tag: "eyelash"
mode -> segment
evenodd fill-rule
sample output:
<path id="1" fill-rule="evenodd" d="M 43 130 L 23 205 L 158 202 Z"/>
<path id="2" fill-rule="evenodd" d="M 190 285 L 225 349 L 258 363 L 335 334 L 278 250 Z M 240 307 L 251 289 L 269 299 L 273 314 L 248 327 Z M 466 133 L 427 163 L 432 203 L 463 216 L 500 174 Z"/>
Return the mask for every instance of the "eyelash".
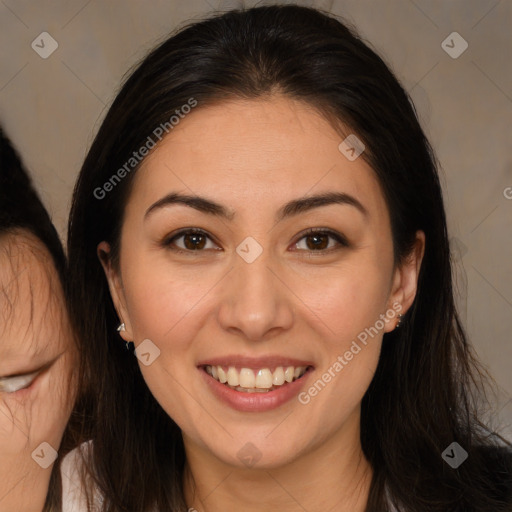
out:
<path id="1" fill-rule="evenodd" d="M 303 239 L 309 236 L 316 235 L 326 235 L 335 240 L 340 245 L 337 247 L 327 249 L 315 250 L 298 250 L 301 252 L 308 252 L 313 256 L 321 256 L 330 253 L 343 247 L 349 247 L 350 245 L 346 239 L 340 234 L 329 229 L 317 228 L 310 228 L 301 234 L 301 237 L 293 244 L 296 245 Z M 177 253 L 190 255 L 190 254 L 204 251 L 205 250 L 191 250 L 173 247 L 173 243 L 178 239 L 186 235 L 194 234 L 203 236 L 213 241 L 209 235 L 204 231 L 198 228 L 186 228 L 179 231 L 171 237 L 166 238 L 162 243 L 163 246 Z"/>

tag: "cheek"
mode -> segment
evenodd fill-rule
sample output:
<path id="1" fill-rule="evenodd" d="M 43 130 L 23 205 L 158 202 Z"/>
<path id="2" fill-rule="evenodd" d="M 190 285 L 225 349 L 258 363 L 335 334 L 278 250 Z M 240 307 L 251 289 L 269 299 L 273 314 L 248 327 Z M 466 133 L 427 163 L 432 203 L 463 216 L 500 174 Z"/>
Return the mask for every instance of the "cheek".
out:
<path id="1" fill-rule="evenodd" d="M 178 332 L 192 328 L 197 329 L 201 322 L 201 315 L 214 293 L 209 294 L 222 276 L 214 269 L 202 270 L 198 267 L 181 271 L 170 265 L 162 268 L 149 264 L 139 265 L 139 271 L 132 273 L 127 273 L 123 278 L 125 297 L 135 344 L 145 339 L 149 339 L 158 344 L 166 344 L 168 339 L 173 339 L 173 346 L 178 350 L 182 336 L 177 336 Z M 139 261 L 145 258 L 141 255 Z"/>
<path id="2" fill-rule="evenodd" d="M 373 378 L 378 362 L 382 338 L 376 337 L 371 345 L 365 346 L 357 342 L 360 347 L 350 344 L 332 358 L 327 366 L 320 371 L 316 379 L 311 381 L 310 385 L 299 396 L 300 407 L 308 419 L 304 427 L 306 439 L 309 433 L 314 432 L 315 443 L 320 443 L 340 430 L 340 425 L 346 425 L 348 421 L 354 426 L 354 421 L 359 424 L 359 415 L 358 408 Z M 347 352 L 352 354 L 350 361 L 346 356 Z"/>
<path id="3" fill-rule="evenodd" d="M 31 422 L 27 413 L 26 407 L 18 399 L 10 394 L 0 397 L 0 453 L 2 453 L 2 457 L 19 453 L 27 449 L 28 443 L 28 426 Z"/>
<path id="4" fill-rule="evenodd" d="M 367 264 L 363 261 L 359 262 L 354 260 L 334 269 L 311 276 L 305 276 L 293 283 L 294 291 L 303 304 L 303 311 L 306 316 L 308 308 L 315 315 L 308 314 L 312 322 L 316 322 L 317 330 L 321 329 L 326 339 L 331 340 L 333 344 L 342 347 L 350 340 L 354 339 L 367 328 L 373 326 L 381 313 L 385 312 L 388 296 L 388 277 L 386 269 L 377 265 Z"/>
<path id="5" fill-rule="evenodd" d="M 2 397 L 0 404 L 0 440 L 2 454 L 14 454 L 29 450 L 44 441 L 49 443 L 54 449 L 58 449 L 71 407 L 71 401 L 66 398 L 65 376 L 63 372 L 52 370 L 38 377 L 30 387 Z"/>
<path id="6" fill-rule="evenodd" d="M 39 442 L 45 441 L 51 444 L 57 450 L 74 402 L 69 379 L 70 366 L 68 361 L 63 361 L 64 355 L 50 371 L 42 375 L 33 395 L 26 399 L 26 407 L 30 407 L 31 415 L 30 435 L 32 440 Z"/>
<path id="7" fill-rule="evenodd" d="M 318 353 L 321 363 L 314 378 L 299 396 L 299 401 L 308 413 L 309 422 L 308 429 L 321 432 L 324 437 L 333 433 L 346 421 L 358 406 L 367 390 L 376 370 L 380 354 L 382 338 L 382 321 L 379 316 L 385 312 L 387 293 L 386 282 L 379 271 L 368 268 L 363 272 L 354 267 L 351 272 L 344 272 L 336 279 L 326 280 L 323 294 L 312 294 L 311 298 L 315 305 L 316 321 L 310 316 L 317 334 L 321 329 L 324 334 L 319 341 Z"/>
<path id="8" fill-rule="evenodd" d="M 326 421 L 336 424 L 348 414 L 362 398 L 372 379 L 377 366 L 381 347 L 383 324 L 381 314 L 385 313 L 388 296 L 388 276 L 385 269 L 375 264 L 366 264 L 364 259 L 355 260 L 313 282 L 308 279 L 297 285 L 297 292 L 314 314 L 308 313 L 304 307 L 303 316 L 308 315 L 310 325 L 315 332 L 320 334 L 321 340 L 318 352 L 321 363 L 316 379 L 305 391 L 301 403 L 310 407 L 325 409 L 326 413 L 317 415 L 325 419 L 326 415 L 331 418 Z M 327 413 L 332 408 L 336 403 L 336 414 Z"/>

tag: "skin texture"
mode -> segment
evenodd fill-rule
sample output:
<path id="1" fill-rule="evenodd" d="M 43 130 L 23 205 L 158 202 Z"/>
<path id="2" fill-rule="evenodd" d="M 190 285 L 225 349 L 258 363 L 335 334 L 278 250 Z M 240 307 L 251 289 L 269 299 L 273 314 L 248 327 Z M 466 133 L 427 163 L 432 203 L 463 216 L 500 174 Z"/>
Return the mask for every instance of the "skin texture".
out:
<path id="1" fill-rule="evenodd" d="M 108 242 L 97 246 L 120 320 L 125 323 L 124 339 L 138 344 L 149 338 L 162 352 L 149 367 L 139 363 L 148 386 L 161 405 L 182 429 L 187 456 L 185 491 L 188 506 L 207 511 L 234 510 L 261 511 L 276 507 L 283 511 L 314 510 L 364 511 L 372 471 L 361 451 L 359 436 L 360 404 L 377 367 L 383 333 L 396 327 L 396 316 L 306 405 L 294 398 L 274 410 L 256 413 L 236 411 L 218 400 L 208 388 L 197 366 L 200 361 L 233 354 L 248 356 L 281 355 L 311 361 L 315 369 L 307 377 L 306 390 L 350 348 L 352 341 L 398 302 L 404 314 L 413 302 L 424 245 L 424 234 L 418 231 L 416 248 L 403 268 L 394 268 L 392 238 L 388 211 L 378 182 L 371 168 L 360 158 L 350 162 L 337 147 L 344 138 L 310 106 L 278 95 L 263 99 L 233 101 L 197 109 L 186 117 L 145 161 L 136 176 L 122 226 L 119 272 L 110 264 Z M 322 206 L 278 222 L 273 218 L 285 202 L 320 193 L 337 191 L 352 195 L 365 205 L 367 216 L 351 205 Z M 235 212 L 232 220 L 216 218 L 181 204 L 156 210 L 144 220 L 146 209 L 172 191 L 209 198 Z M 208 233 L 203 250 L 180 254 L 163 245 L 179 228 L 198 227 Z M 302 232 L 309 228 L 329 228 L 346 237 L 350 247 L 342 247 L 332 238 L 323 239 L 323 252 L 314 248 Z M 260 244 L 264 252 L 250 265 L 237 254 L 236 247 L 249 235 Z M 249 469 L 236 454 L 250 441 L 262 457 Z M 182 238 L 173 240 L 175 248 L 193 247 Z"/>
<path id="2" fill-rule="evenodd" d="M 71 374 L 74 358 L 71 329 L 65 309 L 63 292 L 59 278 L 49 253 L 41 242 L 29 232 L 20 231 L 16 234 L 3 235 L 0 240 L 0 377 L 29 373 L 53 361 L 52 365 L 38 375 L 29 387 L 12 393 L 0 391 L 0 510 L 40 512 L 44 505 L 53 464 L 45 469 L 35 461 L 46 463 L 52 452 L 47 446 L 40 447 L 41 443 L 48 443 L 54 450 L 58 450 L 67 421 L 71 412 L 73 384 Z"/>

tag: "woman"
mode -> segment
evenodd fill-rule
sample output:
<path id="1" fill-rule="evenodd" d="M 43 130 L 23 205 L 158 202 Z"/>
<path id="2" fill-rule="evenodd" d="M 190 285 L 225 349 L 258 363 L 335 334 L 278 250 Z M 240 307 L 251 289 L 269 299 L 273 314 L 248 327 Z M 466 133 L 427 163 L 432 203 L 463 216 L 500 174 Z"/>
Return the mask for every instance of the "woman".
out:
<path id="1" fill-rule="evenodd" d="M 0 427 L 0 510 L 36 512 L 57 510 L 61 493 L 58 452 L 62 437 L 71 412 L 74 385 L 71 372 L 75 356 L 72 334 L 63 293 L 66 262 L 60 239 L 17 154 L 0 129 Z"/>
<path id="2" fill-rule="evenodd" d="M 85 469 L 82 502 L 96 500 L 95 511 L 261 510 L 414 511 L 503 511 L 511 508 L 510 458 L 499 435 L 484 429 L 474 409 L 472 384 L 480 374 L 454 307 L 445 214 L 434 157 L 407 95 L 383 61 L 342 23 L 315 10 L 294 6 L 273 6 L 232 12 L 186 27 L 154 50 L 128 79 L 110 109 L 85 160 L 74 193 L 68 241 L 72 280 L 68 291 L 73 318 L 80 333 L 89 406 L 83 414 L 96 419 L 73 463 Z"/>

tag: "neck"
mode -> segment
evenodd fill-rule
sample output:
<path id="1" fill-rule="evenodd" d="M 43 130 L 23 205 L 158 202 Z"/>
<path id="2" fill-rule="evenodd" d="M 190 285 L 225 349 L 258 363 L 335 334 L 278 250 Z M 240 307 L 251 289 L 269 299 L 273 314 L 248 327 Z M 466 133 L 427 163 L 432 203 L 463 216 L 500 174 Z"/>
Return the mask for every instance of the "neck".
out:
<path id="1" fill-rule="evenodd" d="M 293 512 L 307 510 L 335 510 L 339 512 L 364 512 L 369 492 L 373 472 L 361 449 L 359 430 L 359 410 L 344 425 L 342 429 L 285 465 L 264 469 L 234 467 L 221 461 L 211 453 L 199 447 L 189 439 L 184 438 L 187 455 L 187 462 L 184 478 L 184 490 L 187 506 L 201 512 L 219 512 L 229 510 L 243 510 L 247 512 L 261 512 L 276 508 L 282 512 Z"/>

